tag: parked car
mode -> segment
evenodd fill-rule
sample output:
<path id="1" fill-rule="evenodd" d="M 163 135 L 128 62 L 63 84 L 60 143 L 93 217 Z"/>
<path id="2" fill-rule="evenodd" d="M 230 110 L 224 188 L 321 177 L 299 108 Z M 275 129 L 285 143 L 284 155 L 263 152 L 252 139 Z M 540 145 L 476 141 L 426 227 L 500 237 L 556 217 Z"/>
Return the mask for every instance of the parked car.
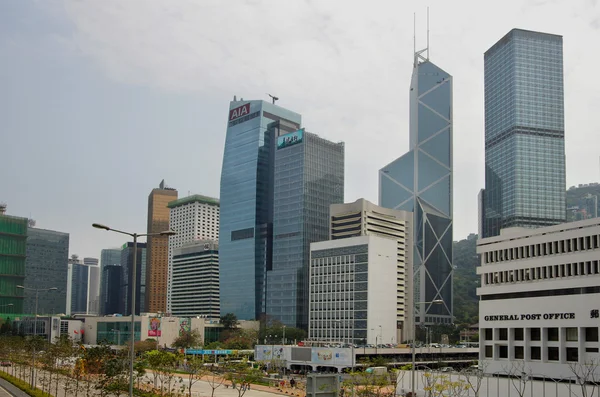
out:
<path id="1" fill-rule="evenodd" d="M 13 364 L 9 361 L 1 361 L 0 364 L 0 366 L 5 367 L 11 367 L 12 365 Z"/>
<path id="2" fill-rule="evenodd" d="M 440 372 L 452 372 L 455 370 L 451 367 L 442 367 L 440 370 Z"/>

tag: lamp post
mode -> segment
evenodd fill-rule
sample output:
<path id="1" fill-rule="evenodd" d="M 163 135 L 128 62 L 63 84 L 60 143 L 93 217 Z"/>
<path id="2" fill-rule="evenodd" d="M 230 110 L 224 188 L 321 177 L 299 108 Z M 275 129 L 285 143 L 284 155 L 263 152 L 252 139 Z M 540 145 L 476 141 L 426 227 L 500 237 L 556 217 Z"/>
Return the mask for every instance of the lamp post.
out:
<path id="1" fill-rule="evenodd" d="M 417 305 L 428 304 L 443 304 L 443 300 L 438 299 L 433 301 L 425 302 L 415 302 L 413 305 L 412 322 L 413 320 L 412 328 L 413 326 L 412 350 L 412 354 L 411 377 L 411 396 L 414 397 L 415 395 L 415 377 L 416 371 L 415 373 L 416 359 L 416 344 L 415 340 L 416 336 L 416 313 L 415 309 Z"/>
<path id="2" fill-rule="evenodd" d="M 282 344 L 284 345 L 286 344 L 285 337 L 285 331 L 286 327 L 287 326 L 283 325 L 283 329 Z"/>
<path id="3" fill-rule="evenodd" d="M 133 374 L 135 357 L 135 319 L 136 297 L 136 281 L 137 251 L 137 237 L 166 236 L 172 236 L 178 233 L 171 230 L 169 230 L 157 233 L 149 233 L 145 234 L 131 233 L 111 228 L 102 224 L 94 223 L 93 222 L 92 227 L 130 236 L 133 238 L 133 255 L 131 277 L 131 325 L 130 323 L 131 330 L 130 339 L 129 385 L 129 397 L 133 397 L 133 390 L 134 378 Z"/>
<path id="4" fill-rule="evenodd" d="M 59 289 L 55 287 L 47 288 L 30 288 L 19 285 L 17 285 L 16 288 L 33 291 L 35 292 L 35 302 L 34 325 L 33 333 L 32 354 L 32 364 L 31 381 L 30 386 L 31 384 L 32 389 L 35 388 L 35 339 L 37 336 L 37 324 L 38 308 L 38 304 L 39 292 L 55 291 Z"/>

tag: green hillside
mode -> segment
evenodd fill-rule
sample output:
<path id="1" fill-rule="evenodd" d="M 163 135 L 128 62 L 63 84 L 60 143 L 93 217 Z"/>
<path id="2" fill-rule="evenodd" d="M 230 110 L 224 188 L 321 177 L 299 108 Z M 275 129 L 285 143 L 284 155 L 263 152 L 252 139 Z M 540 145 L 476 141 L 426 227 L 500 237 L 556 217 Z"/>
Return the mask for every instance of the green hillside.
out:
<path id="1" fill-rule="evenodd" d="M 454 255 L 454 264 L 456 267 L 454 274 L 454 315 L 456 324 L 472 324 L 478 322 L 478 298 L 476 294 L 476 289 L 479 285 L 480 277 L 476 275 L 476 268 L 480 263 L 476 251 L 476 244 L 478 236 L 475 234 L 470 234 L 467 238 L 453 243 Z"/>

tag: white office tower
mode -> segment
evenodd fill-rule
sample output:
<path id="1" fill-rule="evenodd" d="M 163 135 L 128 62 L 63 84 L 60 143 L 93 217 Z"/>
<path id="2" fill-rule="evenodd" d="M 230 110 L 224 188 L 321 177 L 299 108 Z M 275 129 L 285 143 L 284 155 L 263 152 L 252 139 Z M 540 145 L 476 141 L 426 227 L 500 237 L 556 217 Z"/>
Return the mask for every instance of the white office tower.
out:
<path id="1" fill-rule="evenodd" d="M 310 286 L 309 291 L 309 339 L 337 343 L 371 344 L 396 343 L 396 284 L 397 242 L 393 239 L 370 235 L 312 243 L 309 273 Z"/>
<path id="2" fill-rule="evenodd" d="M 96 258 L 84 258 L 84 264 L 88 266 L 89 270 L 88 279 L 89 277 L 87 296 L 87 314 L 91 314 L 98 315 L 100 308 L 100 271 L 99 260 Z"/>
<path id="3" fill-rule="evenodd" d="M 178 233 L 169 237 L 169 261 L 167 301 L 167 311 L 171 314 L 172 308 L 171 300 L 172 296 L 173 262 L 174 249 L 182 247 L 186 243 L 202 240 L 210 240 L 218 242 L 219 236 L 220 204 L 218 199 L 200 195 L 190 195 L 190 196 L 169 202 L 168 206 L 170 210 L 170 229 Z"/>
<path id="4" fill-rule="evenodd" d="M 182 247 L 173 249 L 173 271 L 171 297 L 171 314 L 178 317 L 202 317 L 216 319 L 220 318 L 219 271 L 218 243 L 210 240 L 203 240 L 185 243 Z"/>
<path id="5" fill-rule="evenodd" d="M 352 237 L 373 235 L 393 239 L 397 242 L 396 285 L 396 332 L 395 339 L 398 343 L 412 338 L 412 326 L 413 278 L 412 229 L 411 225 L 413 214 L 407 211 L 390 209 L 378 206 L 364 199 L 359 199 L 353 203 L 336 204 L 330 205 L 330 241 Z"/>

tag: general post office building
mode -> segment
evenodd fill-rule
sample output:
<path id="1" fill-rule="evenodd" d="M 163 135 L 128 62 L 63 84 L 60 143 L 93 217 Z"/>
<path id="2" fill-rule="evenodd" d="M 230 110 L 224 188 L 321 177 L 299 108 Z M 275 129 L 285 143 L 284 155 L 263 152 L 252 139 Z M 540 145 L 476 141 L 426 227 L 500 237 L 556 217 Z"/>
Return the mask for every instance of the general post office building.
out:
<path id="1" fill-rule="evenodd" d="M 481 257 L 481 264 L 476 273 L 481 276 L 481 287 L 476 291 L 480 297 L 479 317 L 480 323 L 480 359 L 484 364 L 487 373 L 514 372 L 517 361 L 521 366 L 523 372 L 557 378 L 573 378 L 572 363 L 588 363 L 599 360 L 600 290 L 600 218 L 596 218 L 535 229 L 516 228 L 503 230 L 500 236 L 480 239 L 477 244 L 477 252 Z"/>

